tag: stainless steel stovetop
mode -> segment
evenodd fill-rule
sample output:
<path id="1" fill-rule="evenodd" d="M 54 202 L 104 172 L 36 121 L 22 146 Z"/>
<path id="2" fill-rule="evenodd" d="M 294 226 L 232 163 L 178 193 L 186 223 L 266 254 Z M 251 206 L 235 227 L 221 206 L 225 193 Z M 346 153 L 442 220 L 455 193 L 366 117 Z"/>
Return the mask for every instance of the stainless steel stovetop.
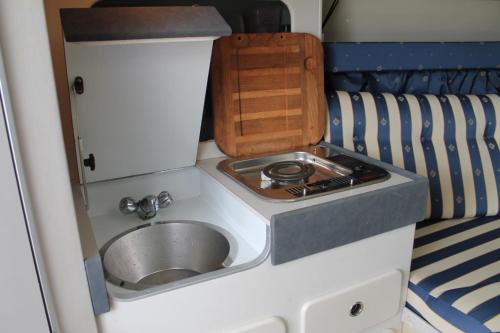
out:
<path id="1" fill-rule="evenodd" d="M 217 167 L 221 171 L 229 176 L 258 195 L 267 199 L 283 201 L 296 201 L 371 184 L 389 179 L 390 175 L 386 170 L 343 154 L 333 153 L 326 148 L 313 146 L 289 152 L 239 159 L 230 159 L 220 162 Z"/>

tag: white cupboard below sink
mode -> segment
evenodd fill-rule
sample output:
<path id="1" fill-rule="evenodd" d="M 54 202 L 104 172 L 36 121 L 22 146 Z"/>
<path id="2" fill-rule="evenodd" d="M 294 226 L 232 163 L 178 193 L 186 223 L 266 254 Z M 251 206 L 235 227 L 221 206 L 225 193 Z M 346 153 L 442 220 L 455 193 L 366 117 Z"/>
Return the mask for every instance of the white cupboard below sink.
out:
<path id="1" fill-rule="evenodd" d="M 228 332 L 229 333 L 285 333 L 287 332 L 285 323 L 281 318 L 277 317 L 272 317 L 267 319 L 253 323 L 235 330 Z"/>
<path id="2" fill-rule="evenodd" d="M 302 309 L 302 333 L 329 333 L 333 332 L 352 333 L 362 332 L 367 329 L 381 323 L 397 314 L 400 309 L 401 286 L 402 282 L 402 275 L 400 271 L 393 271 L 368 281 L 340 291 L 336 293 L 316 299 L 305 304 Z"/>

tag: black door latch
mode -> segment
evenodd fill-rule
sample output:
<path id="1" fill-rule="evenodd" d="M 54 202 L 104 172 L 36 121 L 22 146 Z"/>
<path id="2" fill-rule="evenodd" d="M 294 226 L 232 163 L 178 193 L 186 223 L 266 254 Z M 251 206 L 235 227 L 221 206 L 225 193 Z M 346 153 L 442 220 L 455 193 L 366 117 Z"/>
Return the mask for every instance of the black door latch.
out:
<path id="1" fill-rule="evenodd" d="M 74 89 L 76 93 L 80 95 L 84 93 L 84 87 L 83 78 L 79 76 L 77 76 L 74 81 Z"/>
<path id="2" fill-rule="evenodd" d="M 95 169 L 95 158 L 93 154 L 89 154 L 88 158 L 84 159 L 83 162 L 83 163 L 85 167 L 89 167 L 91 171 L 94 171 Z"/>

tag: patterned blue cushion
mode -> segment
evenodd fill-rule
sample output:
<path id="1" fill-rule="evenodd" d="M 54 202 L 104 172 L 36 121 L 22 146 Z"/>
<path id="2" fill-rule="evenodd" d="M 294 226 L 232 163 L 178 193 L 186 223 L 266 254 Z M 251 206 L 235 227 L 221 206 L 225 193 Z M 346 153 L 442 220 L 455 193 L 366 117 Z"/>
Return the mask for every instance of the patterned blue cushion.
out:
<path id="1" fill-rule="evenodd" d="M 488 333 L 500 331 L 500 216 L 440 221 L 427 221 L 417 225 L 407 301 L 407 307 L 414 311 L 442 332 L 463 332 Z"/>
<path id="2" fill-rule="evenodd" d="M 403 95 L 337 92 L 329 95 L 329 116 L 327 132 L 325 139 L 333 144 L 368 155 L 429 178 L 430 188 L 427 217 L 436 218 L 454 218 L 493 215 L 499 214 L 500 170 L 500 155 L 497 143 L 500 139 L 500 132 L 496 125 L 500 112 L 500 96 L 495 94 L 481 96 L 469 95 L 464 96 L 448 95 L 443 96 L 425 95 Z"/>

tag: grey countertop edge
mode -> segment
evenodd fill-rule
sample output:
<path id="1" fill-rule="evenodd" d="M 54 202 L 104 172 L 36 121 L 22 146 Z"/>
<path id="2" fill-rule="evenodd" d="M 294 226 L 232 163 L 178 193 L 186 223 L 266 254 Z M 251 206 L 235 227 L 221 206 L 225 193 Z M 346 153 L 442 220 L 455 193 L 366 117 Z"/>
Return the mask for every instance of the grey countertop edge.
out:
<path id="1" fill-rule="evenodd" d="M 320 145 L 384 168 L 389 171 L 399 174 L 410 179 L 411 181 L 390 187 L 368 192 L 358 195 L 274 215 L 271 219 L 271 260 L 274 265 L 282 264 L 286 262 L 331 249 L 416 223 L 424 220 L 428 188 L 428 182 L 426 178 L 365 156 L 325 143 Z M 403 201 L 399 206 L 394 202 L 399 198 Z M 370 205 L 376 208 L 371 210 Z"/>

